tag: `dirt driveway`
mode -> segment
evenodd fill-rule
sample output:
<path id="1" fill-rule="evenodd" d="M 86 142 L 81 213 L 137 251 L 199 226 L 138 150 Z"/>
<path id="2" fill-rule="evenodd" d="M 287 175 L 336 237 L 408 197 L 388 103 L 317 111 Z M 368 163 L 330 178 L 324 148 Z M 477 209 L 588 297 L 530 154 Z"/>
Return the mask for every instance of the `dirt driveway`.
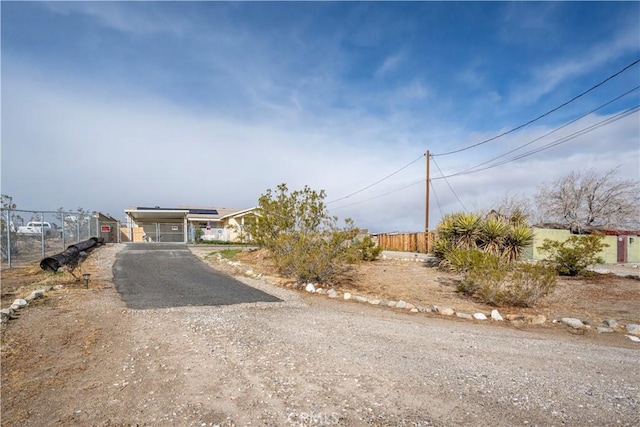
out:
<path id="1" fill-rule="evenodd" d="M 416 315 L 291 291 L 258 279 L 241 278 L 246 283 L 280 298 L 283 302 L 145 310 L 128 310 L 111 282 L 111 267 L 121 246 L 113 245 L 97 250 L 86 263 L 93 279 L 89 290 L 77 285 L 49 292 L 44 300 L 38 300 L 2 329 L 2 425 L 56 425 L 111 426 L 119 425 L 242 426 L 249 425 L 290 426 L 342 425 L 346 426 L 555 425 L 640 425 L 640 379 L 638 347 L 601 341 L 555 329 L 520 329 Z"/>

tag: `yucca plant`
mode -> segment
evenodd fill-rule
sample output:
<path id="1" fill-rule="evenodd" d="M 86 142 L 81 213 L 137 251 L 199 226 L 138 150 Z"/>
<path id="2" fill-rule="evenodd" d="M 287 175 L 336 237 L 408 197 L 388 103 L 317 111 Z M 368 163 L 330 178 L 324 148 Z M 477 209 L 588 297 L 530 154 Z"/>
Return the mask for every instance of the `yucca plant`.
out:
<path id="1" fill-rule="evenodd" d="M 505 240 L 509 232 L 509 226 L 503 219 L 494 217 L 489 217 L 481 223 L 480 232 L 480 248 L 486 252 L 500 257 L 503 250 Z"/>
<path id="2" fill-rule="evenodd" d="M 518 224 L 509 228 L 509 231 L 504 241 L 501 257 L 508 262 L 514 262 L 520 260 L 525 248 L 533 243 L 534 233 L 532 229 L 527 224 Z"/>
<path id="3" fill-rule="evenodd" d="M 466 249 L 474 249 L 478 247 L 478 241 L 481 235 L 481 215 L 474 213 L 460 213 L 455 216 L 453 227 L 454 228 L 456 247 Z"/>

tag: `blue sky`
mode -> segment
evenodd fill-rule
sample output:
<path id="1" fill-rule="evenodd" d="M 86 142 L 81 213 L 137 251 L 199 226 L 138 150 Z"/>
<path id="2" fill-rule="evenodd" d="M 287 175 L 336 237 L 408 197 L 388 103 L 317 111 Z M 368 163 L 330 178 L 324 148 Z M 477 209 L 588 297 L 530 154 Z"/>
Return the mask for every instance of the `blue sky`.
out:
<path id="1" fill-rule="evenodd" d="M 253 207 L 262 193 L 284 182 L 293 190 L 307 185 L 326 194 L 333 215 L 353 218 L 358 226 L 376 231 L 418 231 L 424 229 L 425 161 L 419 157 L 427 150 L 436 155 L 467 147 L 512 129 L 566 102 L 640 58 L 640 2 L 545 2 L 541 3 L 437 2 L 249 2 L 80 2 L 24 3 L 2 2 L 2 193 L 12 195 L 20 208 L 54 210 L 60 206 L 103 211 L 123 219 L 126 206 L 196 206 Z M 444 212 L 487 208 L 506 194 L 531 197 L 540 185 L 575 171 L 593 168 L 604 171 L 620 166 L 618 177 L 637 180 L 640 167 L 640 123 L 638 112 L 542 152 L 481 172 L 432 181 L 431 228 Z M 435 157 L 430 170 L 432 179 L 462 171 L 529 142 L 577 118 L 640 85 L 640 65 L 636 65 L 554 113 L 504 137 L 455 154 Z M 637 90 L 521 151 L 537 148 L 639 105 Z M 377 185 L 358 191 L 392 174 Z"/>

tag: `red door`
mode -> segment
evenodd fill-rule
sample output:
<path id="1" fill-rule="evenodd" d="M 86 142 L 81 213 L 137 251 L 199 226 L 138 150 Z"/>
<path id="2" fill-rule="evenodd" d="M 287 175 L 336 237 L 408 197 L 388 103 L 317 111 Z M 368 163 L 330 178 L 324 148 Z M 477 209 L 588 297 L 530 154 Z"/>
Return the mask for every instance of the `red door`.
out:
<path id="1" fill-rule="evenodd" d="M 617 241 L 617 262 L 620 263 L 626 263 L 627 261 L 627 240 L 626 236 L 618 236 Z"/>

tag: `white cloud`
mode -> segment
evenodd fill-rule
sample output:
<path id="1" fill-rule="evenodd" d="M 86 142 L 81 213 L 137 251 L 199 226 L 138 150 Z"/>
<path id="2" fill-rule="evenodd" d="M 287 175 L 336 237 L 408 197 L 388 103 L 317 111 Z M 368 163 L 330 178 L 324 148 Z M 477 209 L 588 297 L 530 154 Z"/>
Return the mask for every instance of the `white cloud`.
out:
<path id="1" fill-rule="evenodd" d="M 142 3 L 146 6 L 143 12 L 138 7 L 134 7 L 130 4 L 126 5 L 120 2 L 54 2 L 45 3 L 47 7 L 53 12 L 64 15 L 81 14 L 93 18 L 101 25 L 108 28 L 127 33 L 150 35 L 158 33 L 170 33 L 176 35 L 183 35 L 190 27 L 190 22 L 182 19 L 177 15 L 168 16 L 164 13 L 156 13 L 152 3 Z"/>
<path id="2" fill-rule="evenodd" d="M 543 64 L 533 70 L 532 80 L 523 85 L 518 85 L 512 92 L 510 100 L 513 105 L 527 105 L 534 104 L 543 96 L 550 93 L 569 80 L 591 73 L 595 69 L 623 56 L 638 51 L 638 39 L 637 26 L 624 28 L 610 39 L 592 47 L 586 52 L 582 51 L 571 58 L 564 57 L 553 62 Z"/>
<path id="3" fill-rule="evenodd" d="M 406 55 L 401 52 L 395 54 L 387 56 L 383 62 L 378 68 L 375 73 L 376 77 L 382 78 L 388 74 L 392 73 L 398 69 L 401 64 L 405 59 Z"/>

